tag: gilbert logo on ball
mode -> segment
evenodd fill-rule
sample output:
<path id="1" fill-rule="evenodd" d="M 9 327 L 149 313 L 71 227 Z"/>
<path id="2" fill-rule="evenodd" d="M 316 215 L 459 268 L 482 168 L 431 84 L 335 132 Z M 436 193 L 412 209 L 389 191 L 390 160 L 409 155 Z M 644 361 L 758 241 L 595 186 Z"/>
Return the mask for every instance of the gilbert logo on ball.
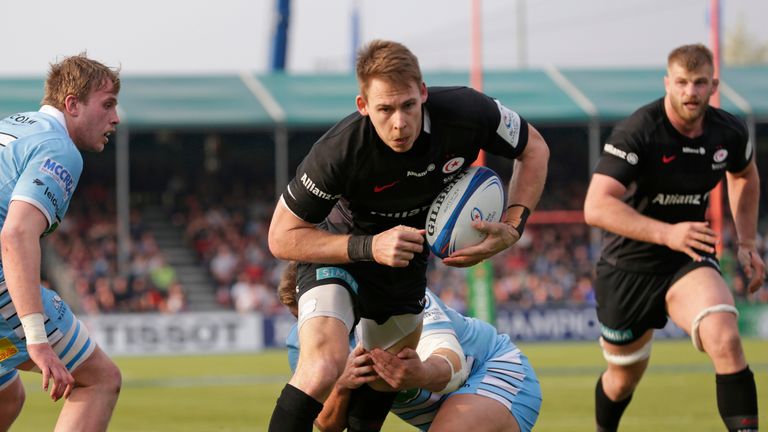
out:
<path id="1" fill-rule="evenodd" d="M 457 174 L 456 178 L 435 198 L 429 210 L 426 223 L 427 242 L 432 252 L 440 258 L 445 258 L 455 251 L 482 242 L 486 235 L 472 227 L 472 222 L 476 220 L 482 220 L 490 222 L 499 222 L 504 209 L 505 197 L 504 187 L 500 178 L 493 170 L 485 167 L 472 167 Z"/>

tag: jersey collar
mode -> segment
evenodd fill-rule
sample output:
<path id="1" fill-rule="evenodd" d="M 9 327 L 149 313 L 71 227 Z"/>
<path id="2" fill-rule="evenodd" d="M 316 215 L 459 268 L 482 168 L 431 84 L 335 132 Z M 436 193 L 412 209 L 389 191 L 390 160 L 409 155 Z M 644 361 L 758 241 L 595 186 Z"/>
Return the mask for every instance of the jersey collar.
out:
<path id="1" fill-rule="evenodd" d="M 43 105 L 38 111 L 49 115 L 53 117 L 61 124 L 64 129 L 68 132 L 65 117 L 61 111 L 54 107 L 50 105 Z"/>
<path id="2" fill-rule="evenodd" d="M 426 107 L 424 107 L 423 112 L 423 131 L 426 133 L 431 134 L 431 122 L 430 118 L 429 113 Z"/>

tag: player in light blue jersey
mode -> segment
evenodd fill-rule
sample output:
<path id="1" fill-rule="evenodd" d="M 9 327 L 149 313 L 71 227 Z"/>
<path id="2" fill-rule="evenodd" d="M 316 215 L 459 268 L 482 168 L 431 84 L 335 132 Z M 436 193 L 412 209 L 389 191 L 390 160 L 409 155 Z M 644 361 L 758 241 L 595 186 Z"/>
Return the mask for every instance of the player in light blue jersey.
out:
<path id="1" fill-rule="evenodd" d="M 42 386 L 54 401 L 65 398 L 56 427 L 57 431 L 105 431 L 119 394 L 121 379 L 119 369 L 90 338 L 86 329 L 57 294 L 40 286 L 40 238 L 54 231 L 64 217 L 81 174 L 83 163 L 80 151 L 101 152 L 119 121 L 116 109 L 120 83 L 118 72 L 82 55 L 68 57 L 51 67 L 45 85 L 45 94 L 40 111 L 15 114 L 0 120 L 0 244 L 2 248 L 2 264 L 0 268 L 0 431 L 8 430 L 23 406 L 25 395 L 17 370 L 32 370 L 42 373 Z"/>
<path id="2" fill-rule="evenodd" d="M 405 421 L 422 430 L 487 432 L 494 431 L 530 431 L 537 420 L 542 399 L 539 382 L 527 358 L 506 334 L 500 334 L 488 323 L 462 315 L 447 306 L 427 289 L 422 335 L 416 350 L 405 348 L 395 356 L 379 348 L 366 353 L 356 342 L 355 336 L 350 337 L 351 352 L 346 366 L 316 421 L 316 426 L 325 432 L 345 429 L 346 423 L 346 409 L 352 389 L 378 378 L 382 379 L 399 392 L 391 411 Z M 295 314 L 295 285 L 290 264 L 283 276 L 279 289 L 280 300 Z M 290 366 L 294 371 L 298 361 L 299 343 L 295 325 L 287 338 Z M 462 368 L 465 372 L 456 383 L 452 382 L 456 372 L 447 357 L 446 348 L 465 359 Z"/>

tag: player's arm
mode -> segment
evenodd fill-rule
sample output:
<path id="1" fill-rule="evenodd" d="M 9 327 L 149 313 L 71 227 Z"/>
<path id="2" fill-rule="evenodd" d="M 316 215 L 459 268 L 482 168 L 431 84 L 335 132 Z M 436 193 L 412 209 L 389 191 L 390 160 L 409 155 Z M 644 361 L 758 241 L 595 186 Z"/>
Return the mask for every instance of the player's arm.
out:
<path id="1" fill-rule="evenodd" d="M 370 364 L 369 354 L 359 345 L 350 353 L 344 370 L 334 386 L 329 396 L 324 403 L 322 411 L 316 419 L 315 426 L 323 432 L 343 431 L 347 426 L 347 416 L 349 403 L 352 391 L 366 383 L 372 382 L 377 379 Z"/>
<path id="2" fill-rule="evenodd" d="M 762 284 L 765 277 L 765 266 L 757 249 L 757 225 L 760 188 L 760 181 L 756 164 L 752 160 L 742 172 L 734 173 L 726 172 L 729 202 L 734 219 L 735 226 L 738 237 L 738 258 L 749 280 L 749 292 L 755 292 Z"/>
<path id="3" fill-rule="evenodd" d="M 42 300 L 40 293 L 40 266 L 41 260 L 40 237 L 49 225 L 44 214 L 36 207 L 24 201 L 12 200 L 9 206 L 8 213 L 0 235 L 0 241 L 4 274 L 8 290 L 25 332 L 27 347 L 31 359 L 40 369 L 43 375 L 43 388 L 47 391 L 50 378 L 54 379 L 50 394 L 53 400 L 68 396 L 74 382 L 73 378 L 63 365 L 48 343 L 44 324 Z"/>
<path id="4" fill-rule="evenodd" d="M 533 126 L 528 125 L 528 139 L 525 149 L 515 160 L 513 174 L 508 187 L 508 208 L 505 213 L 505 218 L 504 222 L 494 223 L 482 221 L 472 223 L 475 228 L 488 234 L 485 240 L 479 244 L 457 251 L 449 257 L 443 260 L 444 264 L 460 267 L 470 266 L 494 255 L 516 243 L 522 234 L 526 219 L 530 213 L 537 205 L 543 191 L 548 169 L 549 149 L 543 137 Z"/>
<path id="5" fill-rule="evenodd" d="M 643 215 L 622 201 L 621 197 L 626 193 L 626 187 L 613 177 L 595 172 L 587 191 L 584 207 L 584 216 L 587 224 L 606 230 L 631 239 L 667 246 L 671 249 L 685 253 L 695 260 L 702 260 L 696 250 L 713 253 L 716 236 L 713 230 L 709 227 L 707 222 L 685 222 L 674 224 L 666 223 Z"/>
<path id="6" fill-rule="evenodd" d="M 423 250 L 424 231 L 409 227 L 399 226 L 373 236 L 355 236 L 335 234 L 318 228 L 313 224 L 305 221 L 293 214 L 281 198 L 275 209 L 269 231 L 268 239 L 270 250 L 274 256 L 281 259 L 308 262 L 332 264 L 348 263 L 355 261 L 373 261 L 393 267 L 405 267 L 415 255 Z"/>
<path id="7" fill-rule="evenodd" d="M 468 376 L 468 368 L 464 353 L 458 341 L 453 333 L 439 333 L 424 334 L 420 340 L 417 350 L 405 348 L 395 355 L 384 350 L 378 349 L 371 350 L 371 357 L 375 371 L 386 383 L 396 390 L 403 390 L 417 388 L 422 388 L 437 393 L 446 394 L 454 391 L 462 385 Z"/>

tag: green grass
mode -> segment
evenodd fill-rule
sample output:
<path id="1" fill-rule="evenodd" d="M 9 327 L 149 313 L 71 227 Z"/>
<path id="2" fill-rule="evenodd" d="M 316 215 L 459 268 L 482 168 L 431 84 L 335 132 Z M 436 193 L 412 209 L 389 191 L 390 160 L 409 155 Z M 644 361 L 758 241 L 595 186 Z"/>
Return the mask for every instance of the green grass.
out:
<path id="1" fill-rule="evenodd" d="M 110 426 L 110 431 L 265 431 L 276 397 L 289 376 L 285 351 L 268 351 L 260 354 L 247 355 L 127 358 L 115 359 L 123 372 L 123 390 Z M 695 351 L 689 341 L 655 341 L 651 365 L 622 421 L 623 432 L 658 430 L 723 431 L 715 401 L 714 373 L 707 357 Z M 593 431 L 593 391 L 596 380 L 604 365 L 597 343 L 520 344 L 531 360 L 542 383 L 544 401 L 536 432 Z M 51 430 L 60 406 L 51 402 L 39 388 L 40 376 L 26 372 L 23 376 L 27 392 L 27 404 L 12 431 Z M 759 408 L 764 417 L 768 410 L 768 345 L 766 341 L 746 340 L 744 349 L 756 375 L 758 391 L 762 397 Z M 385 426 L 384 431 L 413 431 L 410 427 L 391 415 Z"/>

